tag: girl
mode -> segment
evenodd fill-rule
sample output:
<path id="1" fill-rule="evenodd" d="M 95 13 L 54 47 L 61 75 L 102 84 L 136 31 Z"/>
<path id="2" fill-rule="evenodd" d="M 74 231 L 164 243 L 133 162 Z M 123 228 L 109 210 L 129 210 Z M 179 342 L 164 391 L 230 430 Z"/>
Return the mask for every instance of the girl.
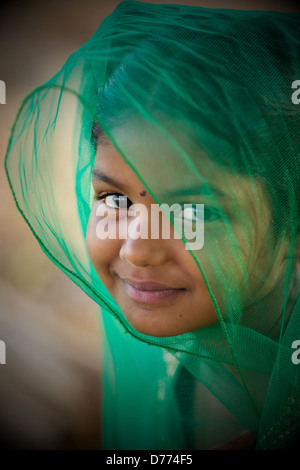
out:
<path id="1" fill-rule="evenodd" d="M 155 5 L 128 1 L 120 3 L 87 44 L 73 54 L 59 73 L 25 100 L 14 125 L 6 159 L 6 170 L 18 206 L 44 251 L 58 266 L 101 306 L 103 357 L 103 449 L 197 449 L 232 448 L 247 448 L 288 449 L 300 440 L 300 375 L 293 353 L 300 336 L 299 273 L 299 110 L 292 100 L 292 84 L 299 76 L 299 15 L 284 13 L 222 10 L 176 5 Z M 200 245 L 186 234 L 203 235 Z M 165 238 L 162 226 L 167 221 L 169 232 Z M 164 209 L 154 218 L 152 207 Z"/>

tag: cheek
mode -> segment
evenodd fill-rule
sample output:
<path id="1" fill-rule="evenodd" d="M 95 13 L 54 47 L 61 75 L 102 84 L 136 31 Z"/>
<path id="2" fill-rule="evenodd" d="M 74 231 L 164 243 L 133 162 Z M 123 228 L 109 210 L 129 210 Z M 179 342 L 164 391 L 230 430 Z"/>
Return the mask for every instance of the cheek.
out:
<path id="1" fill-rule="evenodd" d="M 203 276 L 199 268 L 194 259 L 189 251 L 184 248 L 179 255 L 179 250 L 177 250 L 177 263 L 180 264 L 186 274 L 189 278 L 193 280 L 194 301 L 199 306 L 206 307 L 211 310 L 215 313 L 212 300 L 207 287 Z M 206 258 L 201 254 L 203 250 L 197 251 L 199 252 L 194 252 L 204 273 L 204 275 L 211 279 L 209 266 Z"/>
<path id="2" fill-rule="evenodd" d="M 109 268 L 112 263 L 119 255 L 120 245 L 119 247 L 120 242 L 118 240 L 110 239 L 105 239 L 103 240 L 98 238 L 96 229 L 99 218 L 95 216 L 95 212 L 96 211 L 92 210 L 89 220 L 87 228 L 86 237 L 86 244 L 89 257 L 98 275 L 105 285 L 110 277 Z"/>
<path id="3" fill-rule="evenodd" d="M 231 226 L 232 233 L 226 235 L 226 228 L 220 225 L 220 236 L 216 233 L 215 229 L 206 233 L 204 247 L 197 255 L 199 261 L 213 294 L 222 313 L 229 311 L 238 305 L 245 307 L 249 302 L 253 302 L 253 292 L 261 292 L 262 280 L 266 280 L 266 274 L 270 267 L 270 261 L 268 248 L 271 244 L 268 231 L 268 214 L 264 214 L 265 225 L 260 225 L 256 224 L 256 220 L 262 220 L 255 215 L 247 219 L 244 223 L 236 223 Z"/>

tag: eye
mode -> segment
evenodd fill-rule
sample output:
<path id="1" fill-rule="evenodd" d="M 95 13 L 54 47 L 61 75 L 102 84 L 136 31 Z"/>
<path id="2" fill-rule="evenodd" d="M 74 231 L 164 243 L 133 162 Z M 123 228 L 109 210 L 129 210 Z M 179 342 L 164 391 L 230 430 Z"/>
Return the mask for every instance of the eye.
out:
<path id="1" fill-rule="evenodd" d="M 130 200 L 126 196 L 116 193 L 103 193 L 96 197 L 97 200 L 102 202 L 109 208 L 113 210 L 128 209 L 132 204 Z"/>
<path id="2" fill-rule="evenodd" d="M 209 222 L 216 221 L 221 219 L 221 215 L 219 211 L 213 207 L 202 204 L 194 204 L 186 203 L 182 205 L 182 210 L 176 214 L 176 217 L 192 222 L 200 222 L 205 221 Z"/>

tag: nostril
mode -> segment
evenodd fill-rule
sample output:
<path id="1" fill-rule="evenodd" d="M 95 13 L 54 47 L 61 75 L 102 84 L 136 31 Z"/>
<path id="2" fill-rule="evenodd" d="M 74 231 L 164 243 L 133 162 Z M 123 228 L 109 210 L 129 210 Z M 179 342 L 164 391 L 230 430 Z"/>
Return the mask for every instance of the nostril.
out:
<path id="1" fill-rule="evenodd" d="M 136 266 L 140 267 L 144 267 L 151 263 L 141 260 L 143 259 L 138 259 L 135 257 L 125 256 L 121 249 L 119 252 L 119 257 L 122 261 L 126 261 L 129 265 L 136 267 Z"/>

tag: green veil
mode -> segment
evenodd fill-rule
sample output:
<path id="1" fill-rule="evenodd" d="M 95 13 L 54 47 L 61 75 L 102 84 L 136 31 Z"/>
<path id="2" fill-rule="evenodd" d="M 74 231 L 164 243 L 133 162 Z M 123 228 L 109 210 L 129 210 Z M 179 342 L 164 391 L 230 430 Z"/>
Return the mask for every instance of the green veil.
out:
<path id="1" fill-rule="evenodd" d="M 257 449 L 288 449 L 300 442 L 300 366 L 297 353 L 300 343 L 299 256 L 300 204 L 300 106 L 295 99 L 300 72 L 300 18 L 298 14 L 260 11 L 221 10 L 179 5 L 161 5 L 125 0 L 106 18 L 89 41 L 73 54 L 54 77 L 31 93 L 23 102 L 13 127 L 6 157 L 6 172 L 18 207 L 46 255 L 89 296 L 99 305 L 102 329 L 103 391 L 103 449 L 210 449 L 237 437 L 246 429 L 255 436 Z M 97 151 L 110 145 L 117 152 L 156 204 L 203 204 L 203 246 L 196 246 L 178 224 L 175 216 L 165 210 L 178 235 L 177 246 L 184 247 L 189 269 L 195 270 L 215 312 L 216 320 L 174 333 L 170 325 L 170 334 L 158 335 L 142 332 L 133 326 L 91 262 L 86 243 L 87 228 L 92 208 L 95 203 L 91 180 Z M 199 319 L 204 315 L 205 307 L 200 297 L 195 300 Z M 181 312 L 187 320 L 195 310 L 195 302 Z M 98 239 L 97 253 L 104 256 L 103 240 Z M 162 275 L 164 268 L 161 264 L 155 271 Z M 180 269 L 174 261 L 173 271 Z"/>

